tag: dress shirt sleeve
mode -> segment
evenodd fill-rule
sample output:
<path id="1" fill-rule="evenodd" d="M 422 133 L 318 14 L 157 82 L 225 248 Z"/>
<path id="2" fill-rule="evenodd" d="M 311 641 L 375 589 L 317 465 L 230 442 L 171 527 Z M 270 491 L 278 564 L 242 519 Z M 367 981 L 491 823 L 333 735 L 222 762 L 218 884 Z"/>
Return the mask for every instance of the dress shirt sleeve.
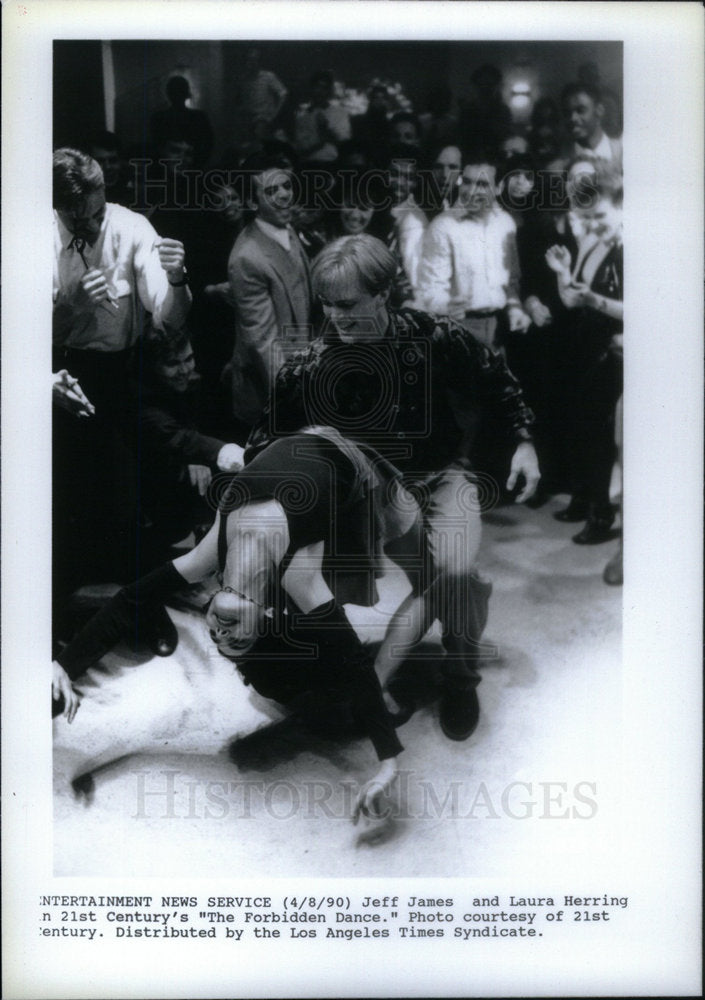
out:
<path id="1" fill-rule="evenodd" d="M 167 325 L 175 330 L 183 326 L 187 318 L 191 302 L 191 294 L 187 285 L 175 288 L 170 285 L 166 273 L 161 265 L 156 245 L 161 238 L 148 220 L 136 213 L 131 213 L 134 230 L 133 236 L 134 246 L 133 264 L 138 296 L 144 308 L 152 314 L 154 325 L 161 330 Z"/>
<path id="2" fill-rule="evenodd" d="M 418 275 L 418 293 L 422 307 L 433 313 L 447 314 L 450 306 L 451 286 L 453 265 L 450 241 L 447 233 L 443 227 L 432 223 L 427 230 L 423 239 Z"/>

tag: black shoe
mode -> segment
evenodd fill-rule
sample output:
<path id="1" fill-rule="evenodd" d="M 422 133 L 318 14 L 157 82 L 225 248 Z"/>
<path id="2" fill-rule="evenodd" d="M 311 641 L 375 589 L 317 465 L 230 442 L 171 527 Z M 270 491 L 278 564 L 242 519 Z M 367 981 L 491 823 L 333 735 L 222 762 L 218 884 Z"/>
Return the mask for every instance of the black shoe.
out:
<path id="1" fill-rule="evenodd" d="M 558 521 L 566 523 L 578 523 L 587 519 L 589 512 L 589 504 L 585 501 L 572 499 L 567 507 L 554 513 L 553 517 Z"/>
<path id="2" fill-rule="evenodd" d="M 612 520 L 593 519 L 588 521 L 583 529 L 571 539 L 573 542 L 580 545 L 591 545 L 600 544 L 613 539 L 619 533 L 612 528 Z"/>
<path id="3" fill-rule="evenodd" d="M 149 621 L 143 624 L 140 637 L 154 655 L 165 657 L 172 655 L 178 644 L 178 633 L 165 608 L 162 606 L 150 616 Z"/>
<path id="4" fill-rule="evenodd" d="M 468 739 L 473 733 L 478 725 L 480 710 L 479 701 L 475 684 L 468 683 L 461 685 L 445 684 L 440 703 L 439 718 L 441 728 L 446 737 L 452 740 L 461 741 Z"/>

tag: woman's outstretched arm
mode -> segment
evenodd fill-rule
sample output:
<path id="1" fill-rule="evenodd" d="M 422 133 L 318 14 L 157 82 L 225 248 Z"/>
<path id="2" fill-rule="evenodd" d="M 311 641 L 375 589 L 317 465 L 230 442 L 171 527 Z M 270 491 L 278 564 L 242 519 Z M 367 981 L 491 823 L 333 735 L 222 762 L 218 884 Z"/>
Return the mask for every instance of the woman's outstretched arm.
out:
<path id="1" fill-rule="evenodd" d="M 361 788 L 354 807 L 352 819 L 355 823 L 361 814 L 372 819 L 378 815 L 381 798 L 389 789 L 397 773 L 397 757 L 402 748 L 385 704 L 377 675 L 353 628 L 325 582 L 321 570 L 324 547 L 321 541 L 299 549 L 294 555 L 282 579 L 282 585 L 301 612 L 297 624 L 318 647 L 319 656 L 325 657 L 332 674 L 336 674 L 342 689 L 348 691 L 354 715 L 367 730 L 380 761 L 378 772 Z"/>

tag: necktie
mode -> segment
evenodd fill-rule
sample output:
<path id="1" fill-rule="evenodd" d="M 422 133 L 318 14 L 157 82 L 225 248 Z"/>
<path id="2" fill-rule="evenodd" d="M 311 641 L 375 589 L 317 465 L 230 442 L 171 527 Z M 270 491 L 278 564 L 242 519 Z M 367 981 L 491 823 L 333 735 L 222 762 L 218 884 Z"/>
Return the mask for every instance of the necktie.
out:
<path id="1" fill-rule="evenodd" d="M 86 243 L 84 238 L 79 236 L 74 236 L 69 246 L 69 249 L 73 249 L 77 251 L 87 271 L 89 267 L 84 254 Z"/>
<path id="2" fill-rule="evenodd" d="M 74 236 L 69 245 L 68 249 L 76 250 L 80 256 L 87 272 L 90 267 L 85 257 L 84 252 L 86 244 L 86 240 L 80 236 Z M 108 293 L 107 300 L 99 303 L 100 307 L 107 311 L 110 315 L 114 315 L 114 311 L 117 311 L 118 307 L 116 300 Z"/>

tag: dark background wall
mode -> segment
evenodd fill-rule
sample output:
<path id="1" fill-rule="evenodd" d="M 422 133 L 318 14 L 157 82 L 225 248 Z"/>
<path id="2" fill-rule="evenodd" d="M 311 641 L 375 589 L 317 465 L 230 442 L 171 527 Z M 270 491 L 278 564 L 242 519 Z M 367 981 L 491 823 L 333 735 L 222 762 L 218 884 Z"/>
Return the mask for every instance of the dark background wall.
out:
<path id="1" fill-rule="evenodd" d="M 101 43 L 93 41 L 64 41 L 55 43 L 53 52 L 54 96 L 54 147 L 77 142 L 83 129 L 104 128 L 105 109 L 104 104 L 102 53 Z"/>
<path id="2" fill-rule="evenodd" d="M 558 97 L 563 84 L 575 79 L 579 65 L 592 61 L 598 68 L 602 83 L 622 97 L 622 46 L 620 42 L 465 42 L 223 41 L 114 41 L 109 44 L 112 66 L 105 67 L 115 91 L 114 114 L 115 129 L 130 147 L 143 143 L 150 114 L 165 103 L 164 86 L 169 76 L 180 70 L 190 78 L 194 92 L 193 106 L 207 110 L 218 138 L 218 151 L 235 141 L 234 101 L 245 51 L 254 44 L 262 51 L 261 66 L 274 71 L 290 91 L 290 109 L 307 98 L 308 80 L 314 69 L 329 69 L 348 86 L 364 89 L 375 75 L 400 83 L 418 111 L 424 110 L 429 89 L 445 81 L 460 101 L 470 94 L 470 73 L 483 63 L 491 62 L 504 73 L 506 100 L 513 82 L 519 79 L 531 82 L 533 100 L 545 95 Z M 103 54 L 100 42 L 59 41 L 55 43 L 55 140 L 74 141 L 87 127 L 106 127 L 103 81 Z"/>

